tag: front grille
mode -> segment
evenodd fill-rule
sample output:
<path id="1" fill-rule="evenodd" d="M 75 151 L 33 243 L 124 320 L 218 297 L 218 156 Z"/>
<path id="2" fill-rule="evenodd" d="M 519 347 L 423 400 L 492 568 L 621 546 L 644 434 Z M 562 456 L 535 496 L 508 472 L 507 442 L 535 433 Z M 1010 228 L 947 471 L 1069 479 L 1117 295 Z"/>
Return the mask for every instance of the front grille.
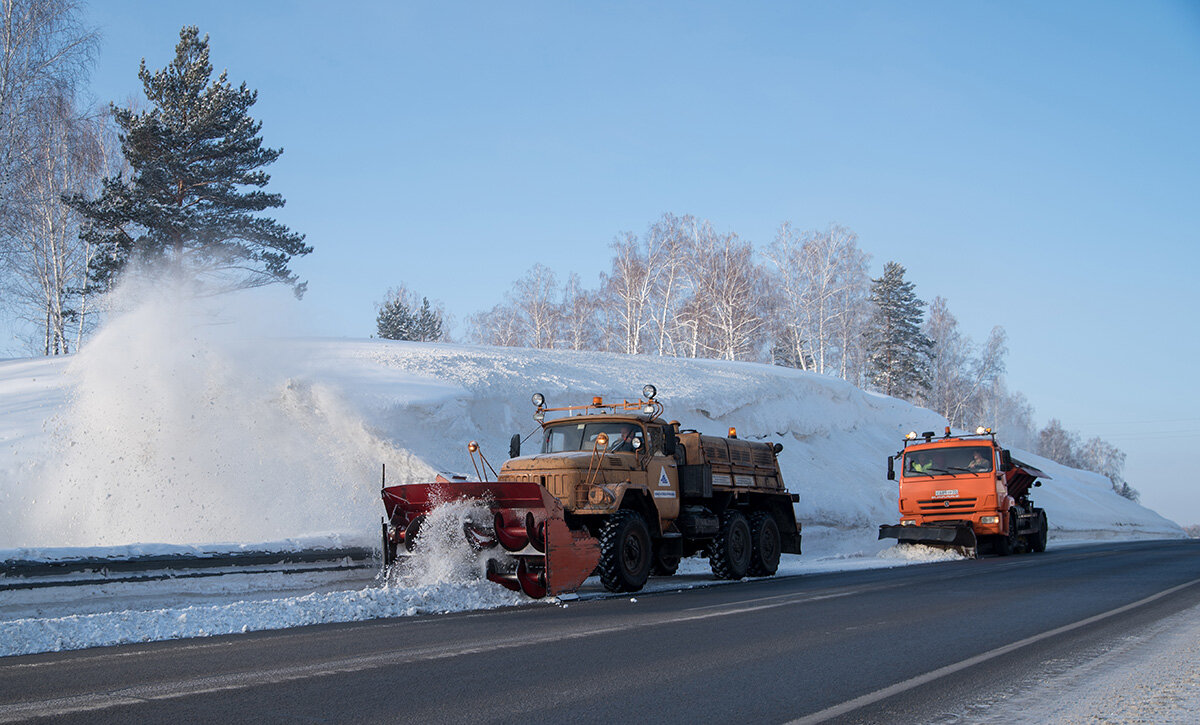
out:
<path id="1" fill-rule="evenodd" d="M 968 511 L 975 510 L 977 498 L 946 498 L 944 499 L 938 499 L 918 500 L 918 504 L 922 513 L 931 514 L 935 514 Z"/>

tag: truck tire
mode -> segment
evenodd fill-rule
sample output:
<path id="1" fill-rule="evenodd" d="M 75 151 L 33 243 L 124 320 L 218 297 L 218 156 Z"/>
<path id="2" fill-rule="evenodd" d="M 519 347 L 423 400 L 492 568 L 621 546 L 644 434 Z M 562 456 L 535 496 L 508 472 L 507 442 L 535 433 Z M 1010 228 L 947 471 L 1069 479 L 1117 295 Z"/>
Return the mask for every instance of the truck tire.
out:
<path id="1" fill-rule="evenodd" d="M 668 554 L 656 549 L 651 573 L 655 576 L 672 576 L 677 572 L 681 558 L 676 554 Z"/>
<path id="2" fill-rule="evenodd" d="M 773 576 L 778 569 L 781 555 L 781 538 L 777 522 L 769 512 L 759 511 L 751 514 L 749 522 L 751 534 L 752 550 L 751 562 L 748 572 L 750 576 Z"/>
<path id="3" fill-rule="evenodd" d="M 745 516 L 739 511 L 730 508 L 722 514 L 720 530 L 712 542 L 709 556 L 711 569 L 716 578 L 733 580 L 740 579 L 746 576 L 750 567 L 752 555 L 752 543 L 750 527 Z"/>
<path id="4" fill-rule="evenodd" d="M 602 583 L 607 590 L 613 592 L 633 592 L 641 589 L 649 577 L 652 559 L 652 544 L 648 528 L 642 516 L 633 510 L 620 510 L 613 514 L 601 528 L 599 537 L 601 553 L 598 569 Z"/>
<path id="5" fill-rule="evenodd" d="M 1032 551 L 1037 553 L 1044 552 L 1047 546 L 1048 534 L 1048 521 L 1044 510 L 1038 510 L 1038 533 L 1030 537 L 1030 547 Z"/>
<path id="6" fill-rule="evenodd" d="M 1006 535 L 1000 535 L 996 537 L 996 553 L 1000 556 L 1008 556 L 1016 552 L 1019 544 L 1019 537 L 1017 534 L 1017 518 L 1015 512 L 1010 511 L 1009 516 L 1009 533 Z"/>

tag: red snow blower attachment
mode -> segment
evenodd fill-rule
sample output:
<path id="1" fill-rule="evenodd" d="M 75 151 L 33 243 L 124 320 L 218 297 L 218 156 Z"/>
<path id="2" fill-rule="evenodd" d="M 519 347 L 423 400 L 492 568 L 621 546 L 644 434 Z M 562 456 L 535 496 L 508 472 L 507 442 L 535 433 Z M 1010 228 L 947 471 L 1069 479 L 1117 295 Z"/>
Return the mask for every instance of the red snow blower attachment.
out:
<path id="1" fill-rule="evenodd" d="M 383 486 L 382 493 L 386 516 L 383 526 L 384 567 L 420 547 L 419 538 L 421 527 L 430 512 L 441 505 L 459 501 L 472 501 L 488 508 L 490 520 L 465 522 L 462 527 L 466 543 L 476 550 L 497 550 L 508 555 L 488 559 L 486 577 L 492 581 L 535 598 L 575 591 L 594 570 L 599 562 L 600 552 L 598 541 L 585 533 L 570 530 L 565 522 L 563 505 L 546 488 L 534 482 L 448 480 L 438 475 L 436 482 Z"/>

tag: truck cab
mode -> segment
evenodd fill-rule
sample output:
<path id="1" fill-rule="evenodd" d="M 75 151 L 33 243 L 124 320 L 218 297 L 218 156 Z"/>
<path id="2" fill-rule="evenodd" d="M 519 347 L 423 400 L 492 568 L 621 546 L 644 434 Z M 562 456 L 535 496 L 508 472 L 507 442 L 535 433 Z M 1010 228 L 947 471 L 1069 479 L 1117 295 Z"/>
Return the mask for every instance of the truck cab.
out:
<path id="1" fill-rule="evenodd" d="M 879 539 L 896 538 L 899 543 L 916 543 L 956 549 L 969 556 L 976 556 L 981 542 L 1002 556 L 1022 550 L 1043 551 L 1046 545 L 1048 526 L 1044 510 L 1033 506 L 1028 495 L 1032 487 L 1041 485 L 1037 478 L 1050 478 L 1034 467 L 1013 460 L 1010 453 L 999 445 L 991 429 L 978 428 L 975 433 L 953 434 L 947 426 L 944 435 L 936 438 L 932 431 L 918 436 L 914 431 L 906 436 L 903 450 L 888 459 L 888 479 L 899 480 L 898 506 L 901 518 L 898 525 L 880 526 Z"/>

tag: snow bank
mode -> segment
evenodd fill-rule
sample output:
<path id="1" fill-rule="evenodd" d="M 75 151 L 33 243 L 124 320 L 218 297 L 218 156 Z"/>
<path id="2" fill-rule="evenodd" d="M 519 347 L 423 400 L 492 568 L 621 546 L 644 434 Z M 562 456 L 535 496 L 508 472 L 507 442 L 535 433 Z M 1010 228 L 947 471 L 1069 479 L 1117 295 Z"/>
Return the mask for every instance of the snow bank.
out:
<path id="1" fill-rule="evenodd" d="M 875 539 L 878 524 L 896 520 L 896 485 L 885 478 L 885 462 L 908 430 L 940 430 L 941 417 L 897 399 L 866 393 L 838 379 L 767 365 L 584 352 L 548 351 L 374 341 L 275 339 L 241 322 L 235 310 L 167 293 L 117 318 L 82 353 L 68 359 L 0 361 L 0 549 L 111 546 L 148 542 L 190 545 L 265 541 L 310 536 L 338 539 L 341 544 L 372 544 L 378 535 L 380 463 L 387 463 L 389 483 L 430 479 L 438 470 L 474 474 L 465 450 L 466 441 L 477 440 L 498 468 L 513 433 L 534 431 L 530 393 L 542 392 L 552 407 L 600 396 L 610 399 L 635 398 L 644 383 L 655 383 L 669 419 L 714 435 L 734 425 L 742 437 L 784 444 L 780 460 L 787 486 L 801 497 L 796 511 L 805 528 L 806 555 L 875 554 L 885 546 Z M 1034 495 L 1051 521 L 1052 539 L 1183 535 L 1176 524 L 1113 493 L 1106 479 L 1017 451 L 1016 455 L 1053 475 Z"/>
<path id="2" fill-rule="evenodd" d="M 447 582 L 417 587 L 384 586 L 254 601 L 238 601 L 144 610 L 126 610 L 57 617 L 39 617 L 0 621 L 0 656 L 15 655 L 119 644 L 207 636 L 309 625 L 480 609 L 530 603 L 528 599 L 501 587 Z"/>

